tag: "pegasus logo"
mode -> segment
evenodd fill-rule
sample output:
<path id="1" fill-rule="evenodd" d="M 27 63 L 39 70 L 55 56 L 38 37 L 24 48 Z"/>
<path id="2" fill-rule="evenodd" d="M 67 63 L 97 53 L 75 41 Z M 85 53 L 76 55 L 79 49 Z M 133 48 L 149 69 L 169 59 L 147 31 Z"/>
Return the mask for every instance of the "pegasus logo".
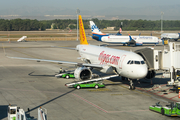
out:
<path id="1" fill-rule="evenodd" d="M 82 34 L 83 42 L 85 39 L 85 38 L 83 26 L 82 19 L 80 19 L 80 26 L 82 27 L 80 27 Z"/>
<path id="2" fill-rule="evenodd" d="M 92 31 L 95 29 L 99 31 L 100 33 L 100 31 L 96 25 L 92 25 L 91 28 Z"/>

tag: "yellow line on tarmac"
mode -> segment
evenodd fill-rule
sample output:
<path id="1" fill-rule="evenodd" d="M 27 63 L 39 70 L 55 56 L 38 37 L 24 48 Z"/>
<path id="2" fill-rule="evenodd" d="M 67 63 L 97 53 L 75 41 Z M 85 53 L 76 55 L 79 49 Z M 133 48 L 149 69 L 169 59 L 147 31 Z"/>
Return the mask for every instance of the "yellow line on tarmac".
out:
<path id="1" fill-rule="evenodd" d="M 92 92 L 99 92 L 108 91 L 112 91 L 109 89 L 105 88 L 101 88 L 101 89 L 89 90 L 87 91 Z"/>

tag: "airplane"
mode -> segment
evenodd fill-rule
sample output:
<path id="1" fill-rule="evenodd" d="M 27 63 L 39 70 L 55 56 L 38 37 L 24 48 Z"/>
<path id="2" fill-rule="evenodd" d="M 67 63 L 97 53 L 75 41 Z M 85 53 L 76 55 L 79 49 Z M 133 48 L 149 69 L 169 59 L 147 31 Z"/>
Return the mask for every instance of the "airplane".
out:
<path id="1" fill-rule="evenodd" d="M 174 39 L 176 42 L 179 38 L 180 40 L 180 33 L 163 33 L 162 35 L 161 33 L 161 38 L 162 40 L 169 39 Z"/>
<path id="2" fill-rule="evenodd" d="M 75 51 L 76 49 L 79 53 L 81 60 L 85 62 L 86 63 L 81 63 L 65 61 L 54 60 L 38 59 L 32 58 L 12 57 L 6 56 L 13 59 L 33 60 L 39 62 L 43 61 L 46 62 L 52 62 L 62 64 L 67 64 L 76 65 L 77 67 L 74 72 L 75 78 L 83 81 L 84 80 L 91 79 L 92 75 L 92 71 L 91 68 L 96 69 L 103 73 L 110 74 L 117 74 L 117 75 L 122 77 L 123 78 L 127 78 L 130 82 L 130 87 L 129 85 L 130 90 L 135 89 L 135 87 L 132 80 L 136 79 L 147 78 L 148 74 L 151 74 L 149 69 L 148 71 L 148 69 L 147 65 L 142 57 L 134 52 L 116 49 L 93 45 L 88 44 L 81 15 L 79 15 L 79 24 L 80 40 L 80 44 L 76 46 Z"/>
<path id="3" fill-rule="evenodd" d="M 92 32 L 92 38 L 98 41 L 99 41 L 107 43 L 116 44 L 121 44 L 131 46 L 140 46 L 144 44 L 160 44 L 158 43 L 163 41 L 157 38 L 159 37 L 151 36 L 134 36 L 130 37 L 130 35 L 128 36 L 121 36 L 123 35 L 119 32 L 121 34 L 111 35 L 102 33 L 98 28 L 93 21 L 90 21 L 90 24 Z"/>

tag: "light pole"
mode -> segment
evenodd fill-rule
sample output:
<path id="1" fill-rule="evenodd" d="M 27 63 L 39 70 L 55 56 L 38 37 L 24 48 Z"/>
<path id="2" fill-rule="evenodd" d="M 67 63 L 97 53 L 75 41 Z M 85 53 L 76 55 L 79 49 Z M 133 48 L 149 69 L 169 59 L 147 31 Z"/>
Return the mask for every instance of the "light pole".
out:
<path id="1" fill-rule="evenodd" d="M 76 12 L 77 14 L 77 42 L 78 40 L 78 15 L 80 12 L 81 11 L 77 8 Z"/>
<path id="2" fill-rule="evenodd" d="M 161 34 L 163 30 L 163 16 L 164 12 L 161 12 Z"/>

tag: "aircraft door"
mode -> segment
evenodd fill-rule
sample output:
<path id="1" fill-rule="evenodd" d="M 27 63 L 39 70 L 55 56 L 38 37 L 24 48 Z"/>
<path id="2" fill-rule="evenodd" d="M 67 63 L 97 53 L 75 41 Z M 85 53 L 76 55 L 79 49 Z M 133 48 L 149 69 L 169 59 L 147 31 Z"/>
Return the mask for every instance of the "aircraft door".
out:
<path id="1" fill-rule="evenodd" d="M 122 69 L 123 67 L 124 60 L 126 56 L 127 55 L 122 55 L 118 63 L 119 68 Z"/>

